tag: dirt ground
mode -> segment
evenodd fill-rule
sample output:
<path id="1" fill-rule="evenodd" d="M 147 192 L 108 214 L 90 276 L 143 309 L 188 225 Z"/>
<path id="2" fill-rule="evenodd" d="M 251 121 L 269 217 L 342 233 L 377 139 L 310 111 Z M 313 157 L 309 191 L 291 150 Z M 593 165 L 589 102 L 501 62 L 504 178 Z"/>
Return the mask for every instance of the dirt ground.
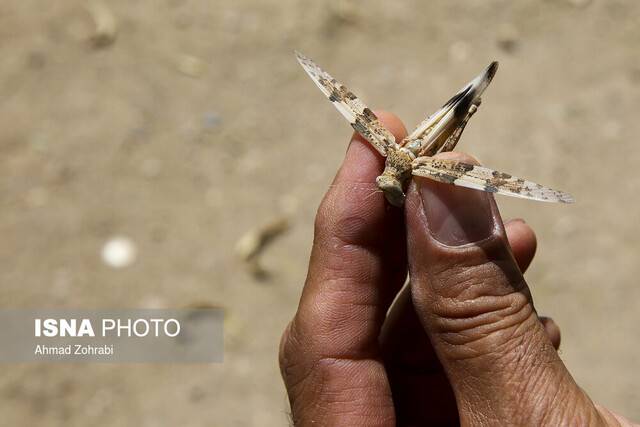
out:
<path id="1" fill-rule="evenodd" d="M 82 1 L 4 0 L 0 5 L 0 290 L 2 307 L 64 307 L 75 308 L 176 307 L 205 303 L 225 307 L 225 362 L 217 365 L 1 365 L 0 398 L 3 424 L 62 426 L 280 426 L 288 423 L 286 398 L 276 363 L 280 332 L 294 312 L 306 271 L 314 212 L 343 155 L 351 130 L 294 61 L 294 48 L 314 58 L 374 108 L 395 111 L 411 127 L 438 106 L 491 60 L 500 60 L 500 69 L 460 147 L 489 165 L 575 194 L 577 204 L 558 206 L 499 198 L 504 217 L 523 217 L 538 231 L 538 255 L 528 275 L 539 313 L 553 316 L 563 331 L 562 358 L 593 399 L 640 421 L 639 262 L 640 121 L 640 3 L 631 0 L 461 1 L 295 1 L 115 0 L 106 2 L 117 23 L 117 35 L 110 45 L 95 46 L 95 24 Z M 247 230 L 284 215 L 292 220 L 291 229 L 268 248 L 262 260 L 270 279 L 256 280 L 233 253 L 237 241 Z M 100 254 L 105 241 L 118 235 L 130 238 L 138 249 L 135 263 L 119 270 L 105 265 Z"/>

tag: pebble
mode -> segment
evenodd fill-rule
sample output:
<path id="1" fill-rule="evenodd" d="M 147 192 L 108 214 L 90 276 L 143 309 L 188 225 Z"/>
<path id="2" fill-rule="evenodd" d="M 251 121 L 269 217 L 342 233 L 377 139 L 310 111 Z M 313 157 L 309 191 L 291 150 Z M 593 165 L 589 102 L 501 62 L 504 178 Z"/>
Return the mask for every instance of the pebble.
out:
<path id="1" fill-rule="evenodd" d="M 106 265 L 112 268 L 117 269 L 125 268 L 135 262 L 137 255 L 137 249 L 135 243 L 130 238 L 123 236 L 114 236 L 107 241 L 104 245 L 101 252 L 102 260 Z"/>
<path id="2" fill-rule="evenodd" d="M 115 16 L 107 4 L 99 0 L 88 1 L 88 10 L 94 21 L 95 29 L 90 39 L 94 47 L 98 48 L 102 48 L 113 44 L 116 39 L 117 31 L 117 21 Z"/>
<path id="3" fill-rule="evenodd" d="M 199 77 L 203 74 L 204 70 L 204 63 L 201 59 L 191 55 L 183 55 L 179 58 L 178 65 L 178 70 L 187 76 L 195 78 Z"/>
<path id="4" fill-rule="evenodd" d="M 510 25 L 506 25 L 501 27 L 498 31 L 497 44 L 500 49 L 505 52 L 511 54 L 517 50 L 519 46 L 519 34 L 516 28 Z"/>
<path id="5" fill-rule="evenodd" d="M 203 125 L 205 129 L 209 130 L 217 127 L 221 122 L 222 121 L 220 116 L 217 112 L 209 111 L 211 112 L 206 112 L 203 116 Z"/>

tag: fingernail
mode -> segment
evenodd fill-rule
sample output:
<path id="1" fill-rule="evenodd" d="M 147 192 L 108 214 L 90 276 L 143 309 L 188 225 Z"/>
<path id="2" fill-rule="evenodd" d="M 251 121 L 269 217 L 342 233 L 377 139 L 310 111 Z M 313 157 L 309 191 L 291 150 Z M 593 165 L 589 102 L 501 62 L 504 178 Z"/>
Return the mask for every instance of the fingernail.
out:
<path id="1" fill-rule="evenodd" d="M 420 192 L 422 199 L 429 230 L 432 236 L 441 243 L 450 246 L 459 246 L 480 241 L 494 234 L 495 223 L 491 207 L 491 195 L 485 192 L 424 180 L 420 180 Z"/>

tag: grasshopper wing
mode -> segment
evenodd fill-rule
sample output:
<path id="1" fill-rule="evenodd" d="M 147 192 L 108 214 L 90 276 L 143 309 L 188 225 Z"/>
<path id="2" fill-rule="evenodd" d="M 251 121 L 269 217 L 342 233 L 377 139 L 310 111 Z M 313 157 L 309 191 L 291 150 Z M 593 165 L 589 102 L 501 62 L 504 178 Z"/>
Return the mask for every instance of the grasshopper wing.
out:
<path id="1" fill-rule="evenodd" d="M 412 162 L 413 167 L 412 174 L 418 176 L 426 177 L 439 182 L 515 197 L 547 202 L 571 203 L 575 200 L 571 195 L 561 191 L 551 189 L 535 183 L 500 172 L 479 166 L 460 162 L 449 159 L 441 159 L 429 157 L 419 157 Z"/>
<path id="2" fill-rule="evenodd" d="M 403 140 L 402 144 L 417 155 L 431 156 L 440 151 L 449 151 L 453 149 L 461 135 L 463 130 L 471 116 L 476 110 L 480 103 L 481 96 L 492 80 L 498 70 L 498 62 L 492 62 L 485 70 L 467 84 L 451 98 L 437 111 L 422 122 Z"/>
<path id="3" fill-rule="evenodd" d="M 296 52 L 297 60 L 307 73 L 320 89 L 329 99 L 337 109 L 349 122 L 354 129 L 364 138 L 379 152 L 385 157 L 387 148 L 396 144 L 394 136 L 383 126 L 373 112 L 342 84 L 337 81 L 311 60 L 298 52 Z"/>

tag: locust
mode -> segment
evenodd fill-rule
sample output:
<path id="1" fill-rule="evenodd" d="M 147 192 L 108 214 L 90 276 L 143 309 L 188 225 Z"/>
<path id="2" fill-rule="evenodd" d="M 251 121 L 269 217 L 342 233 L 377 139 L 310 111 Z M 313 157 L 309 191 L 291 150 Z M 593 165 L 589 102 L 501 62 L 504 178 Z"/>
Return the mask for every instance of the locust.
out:
<path id="1" fill-rule="evenodd" d="M 407 185 L 412 176 L 425 177 L 439 182 L 497 194 L 545 202 L 571 203 L 575 200 L 570 194 L 549 188 L 533 182 L 481 166 L 448 159 L 433 157 L 439 153 L 453 151 L 470 119 L 477 112 L 481 102 L 481 97 L 497 72 L 498 62 L 493 62 L 445 103 L 441 108 L 429 116 L 401 141 L 397 142 L 393 134 L 384 127 L 373 112 L 352 92 L 303 54 L 295 52 L 297 60 L 309 76 L 357 132 L 386 159 L 384 171 L 376 179 L 377 186 L 384 194 L 387 201 L 393 206 L 403 207 Z"/>

